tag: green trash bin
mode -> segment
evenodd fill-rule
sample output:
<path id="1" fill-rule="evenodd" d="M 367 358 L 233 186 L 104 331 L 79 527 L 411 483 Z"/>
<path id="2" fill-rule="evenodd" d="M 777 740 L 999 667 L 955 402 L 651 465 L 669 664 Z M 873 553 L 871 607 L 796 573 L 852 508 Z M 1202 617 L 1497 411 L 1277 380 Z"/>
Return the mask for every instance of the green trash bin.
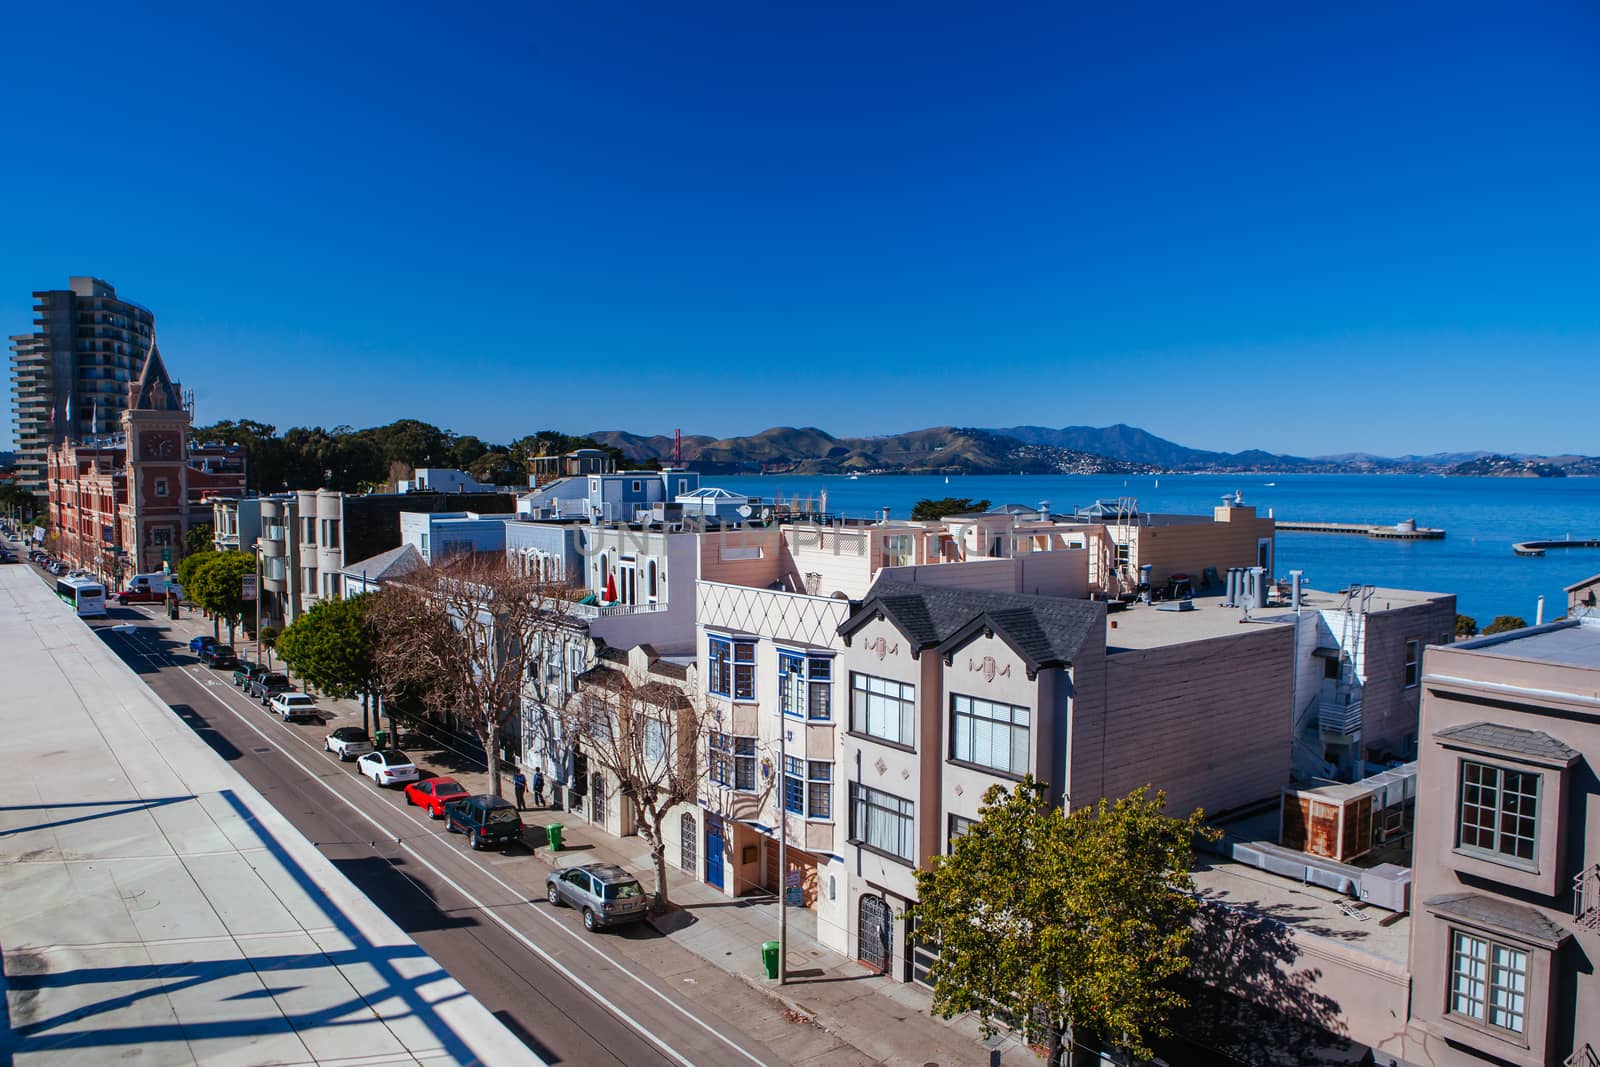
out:
<path id="1" fill-rule="evenodd" d="M 762 943 L 762 956 L 766 977 L 775 981 L 779 976 L 780 950 L 780 941 L 767 941 Z"/>
<path id="2" fill-rule="evenodd" d="M 562 824 L 556 823 L 552 823 L 547 826 L 547 836 L 549 847 L 554 851 L 558 851 L 562 848 L 563 832 L 563 828 Z"/>
<path id="3" fill-rule="evenodd" d="M 378 750 L 383 750 L 387 748 L 388 736 L 387 731 L 379 729 L 374 733 L 374 747 Z"/>

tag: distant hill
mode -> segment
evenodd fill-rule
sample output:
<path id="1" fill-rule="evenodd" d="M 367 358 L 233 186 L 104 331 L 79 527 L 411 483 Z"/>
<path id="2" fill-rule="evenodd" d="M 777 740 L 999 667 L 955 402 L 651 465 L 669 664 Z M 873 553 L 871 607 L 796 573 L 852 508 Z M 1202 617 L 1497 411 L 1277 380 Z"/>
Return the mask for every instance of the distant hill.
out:
<path id="1" fill-rule="evenodd" d="M 717 439 L 703 435 L 684 436 L 681 444 L 685 463 L 707 473 L 844 473 L 857 472 L 914 473 L 1131 473 L 1188 472 L 1237 473 L 1435 473 L 1469 475 L 1556 477 L 1567 475 L 1600 475 L 1600 457 L 1501 455 L 1477 451 L 1386 457 L 1364 452 L 1304 457 L 1252 449 L 1234 453 L 1189 448 L 1124 423 L 1106 427 L 1070 426 L 1057 429 L 1032 425 L 993 429 L 937 427 L 878 437 L 836 437 L 816 427 L 774 427 L 750 436 Z M 669 435 L 645 436 L 613 429 L 588 435 L 635 461 L 672 462 L 673 440 Z"/>
<path id="2" fill-rule="evenodd" d="M 687 465 L 707 473 L 956 473 L 1137 473 L 1151 468 L 1147 465 L 1118 460 L 1073 449 L 1022 441 L 984 429 L 936 427 L 881 437 L 837 438 L 817 428 L 774 427 L 751 436 L 721 439 L 699 436 L 683 437 L 683 459 Z M 598 442 L 618 448 L 630 459 L 671 462 L 673 442 L 667 435 L 645 437 L 620 431 L 596 431 L 591 436 Z"/>

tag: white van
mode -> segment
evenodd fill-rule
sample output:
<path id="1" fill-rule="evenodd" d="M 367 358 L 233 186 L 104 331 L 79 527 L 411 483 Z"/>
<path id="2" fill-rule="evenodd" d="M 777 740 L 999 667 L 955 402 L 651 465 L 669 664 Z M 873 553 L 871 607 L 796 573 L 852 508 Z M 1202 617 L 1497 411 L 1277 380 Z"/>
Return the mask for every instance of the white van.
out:
<path id="1" fill-rule="evenodd" d="M 169 591 L 181 599 L 183 594 L 180 585 L 168 573 L 156 572 L 146 574 L 136 574 L 130 578 L 126 587 L 118 595 L 123 602 L 159 602 L 165 600 Z"/>

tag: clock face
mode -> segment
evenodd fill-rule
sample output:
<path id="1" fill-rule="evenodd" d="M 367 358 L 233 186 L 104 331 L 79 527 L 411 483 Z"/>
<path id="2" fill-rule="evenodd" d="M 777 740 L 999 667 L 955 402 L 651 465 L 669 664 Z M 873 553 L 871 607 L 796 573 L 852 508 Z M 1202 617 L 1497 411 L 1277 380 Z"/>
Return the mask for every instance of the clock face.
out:
<path id="1" fill-rule="evenodd" d="M 168 459 L 175 458 L 177 449 L 175 439 L 169 433 L 151 433 L 144 436 L 142 443 L 142 451 L 145 458 L 158 459 Z"/>

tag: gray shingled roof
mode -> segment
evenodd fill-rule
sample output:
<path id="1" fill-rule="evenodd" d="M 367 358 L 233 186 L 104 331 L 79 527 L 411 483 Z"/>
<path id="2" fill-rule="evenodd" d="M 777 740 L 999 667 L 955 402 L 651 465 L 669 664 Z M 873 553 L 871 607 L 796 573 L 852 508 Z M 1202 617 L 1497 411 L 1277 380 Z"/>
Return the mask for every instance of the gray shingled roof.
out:
<path id="1" fill-rule="evenodd" d="M 1091 601 L 943 587 L 879 580 L 865 599 L 839 629 L 847 637 L 881 611 L 919 650 L 961 643 L 987 628 L 1011 645 L 1034 668 L 1072 665 L 1087 637 L 1103 623 L 1103 608 Z"/>
<path id="2" fill-rule="evenodd" d="M 1429 911 L 1446 919 L 1455 919 L 1507 932 L 1553 949 L 1559 946 L 1570 934 L 1565 928 L 1551 921 L 1536 909 L 1497 897 L 1474 893 L 1460 893 L 1430 898 L 1423 903 Z"/>
<path id="3" fill-rule="evenodd" d="M 416 548 L 408 543 L 344 567 L 342 573 L 355 577 L 363 577 L 367 580 L 379 582 L 404 575 L 423 566 L 425 562 Z"/>
<path id="4" fill-rule="evenodd" d="M 1570 763 L 1579 757 L 1579 752 L 1547 733 L 1487 722 L 1476 722 L 1446 729 L 1435 734 L 1436 738 L 1471 747 L 1479 747 L 1561 763 Z"/>

